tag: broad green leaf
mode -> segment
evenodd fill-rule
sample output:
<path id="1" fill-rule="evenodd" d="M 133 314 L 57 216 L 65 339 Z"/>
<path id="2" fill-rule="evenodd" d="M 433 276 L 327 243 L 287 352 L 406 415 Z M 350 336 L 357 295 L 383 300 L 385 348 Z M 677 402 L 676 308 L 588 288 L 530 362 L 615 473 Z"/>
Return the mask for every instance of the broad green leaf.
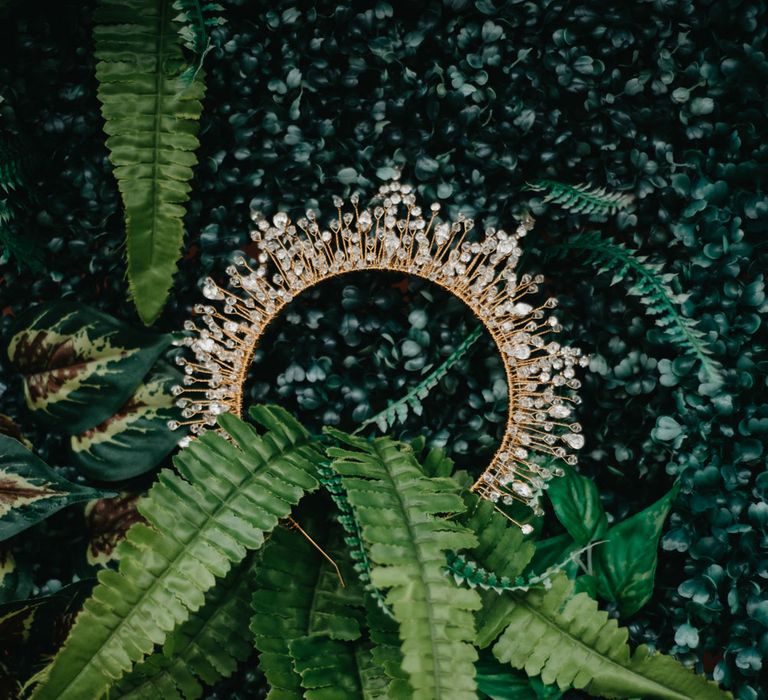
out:
<path id="1" fill-rule="evenodd" d="M 476 664 L 478 691 L 491 700 L 556 700 L 562 696 L 562 692 L 557 687 L 544 685 L 538 678 L 530 678 L 523 673 L 511 670 L 492 658 L 483 658 Z"/>
<path id="2" fill-rule="evenodd" d="M 594 574 L 599 595 L 604 598 L 618 603 L 621 614 L 627 616 L 634 614 L 649 600 L 652 594 L 657 563 L 657 553 L 663 525 L 678 489 L 677 484 L 664 496 L 652 505 L 611 528 L 605 537 L 606 542 L 596 547 L 594 557 Z"/>
<path id="3" fill-rule="evenodd" d="M 179 79 L 186 68 L 173 18 L 177 14 L 170 0 L 101 0 L 94 29 L 98 98 L 102 105 L 109 155 L 125 208 L 128 272 L 131 294 L 140 317 L 148 325 L 160 314 L 168 296 L 183 242 L 184 205 L 188 200 L 198 144 L 197 134 L 204 88 L 200 74 L 192 81 Z"/>
<path id="4" fill-rule="evenodd" d="M 174 404 L 175 398 L 170 391 L 172 387 L 181 383 L 181 374 L 164 362 L 159 362 L 136 391 L 116 413 L 98 425 L 71 437 L 71 444 L 74 461 L 87 476 L 100 481 L 114 481 L 128 479 L 152 469 L 177 445 L 180 438 L 179 432 L 170 430 L 167 426 L 169 420 L 178 418 L 178 410 Z"/>
<path id="5" fill-rule="evenodd" d="M 109 493 L 76 484 L 63 479 L 59 474 L 17 441 L 4 435 L 0 435 L 0 542 L 48 517 L 62 508 L 71 504 L 105 496 Z"/>
<path id="6" fill-rule="evenodd" d="M 558 463 L 564 469 L 564 475 L 549 482 L 547 493 L 558 519 L 578 545 L 585 545 L 603 536 L 608 526 L 606 516 L 602 506 L 596 484 L 590 479 L 577 473 L 574 469 L 563 463 Z"/>
<path id="7" fill-rule="evenodd" d="M 17 369 L 24 375 L 24 390 L 27 405 L 35 417 L 63 432 L 75 434 L 99 424 L 110 417 L 123 406 L 160 355 L 172 341 L 170 336 L 138 331 L 108 315 L 89 307 L 72 302 L 60 302 L 36 307 L 18 320 L 17 329 L 9 343 L 8 356 Z"/>

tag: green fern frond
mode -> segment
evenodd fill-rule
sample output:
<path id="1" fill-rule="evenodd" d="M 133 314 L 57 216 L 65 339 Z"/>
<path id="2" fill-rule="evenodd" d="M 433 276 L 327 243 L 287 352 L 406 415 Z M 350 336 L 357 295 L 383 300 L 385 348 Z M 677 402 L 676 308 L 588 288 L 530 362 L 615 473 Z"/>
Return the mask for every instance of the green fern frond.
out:
<path id="1" fill-rule="evenodd" d="M 519 527 L 510 522 L 491 502 L 465 489 L 464 500 L 468 510 L 460 517 L 460 522 L 477 535 L 478 544 L 467 552 L 480 566 L 501 576 L 513 579 L 521 575 L 535 554 L 535 547 L 522 533 Z M 479 591 L 483 606 L 476 616 L 478 644 L 482 647 L 486 646 L 500 633 L 499 620 L 506 611 L 507 598 L 490 591 Z"/>
<path id="2" fill-rule="evenodd" d="M 425 477 L 408 446 L 385 437 L 370 442 L 327 428 L 327 433 L 347 446 L 326 448 L 359 521 L 373 562 L 372 581 L 376 586 L 387 590 L 386 600 L 398 622 L 403 657 L 402 666 L 409 676 L 414 698 L 428 700 L 475 698 L 474 662 L 478 656 L 471 642 L 475 632 L 472 612 L 480 608 L 480 598 L 474 590 L 455 587 L 443 574 L 446 549 L 473 547 L 478 541 L 469 530 L 449 518 L 466 509 L 451 479 Z"/>
<path id="3" fill-rule="evenodd" d="M 407 674 L 403 669 L 403 655 L 401 649 L 397 623 L 369 598 L 366 598 L 366 623 L 370 639 L 373 645 L 370 651 L 372 661 L 385 677 L 386 691 L 384 697 L 388 700 L 411 700 L 413 693 Z"/>
<path id="4" fill-rule="evenodd" d="M 350 555 L 354 563 L 354 568 L 361 583 L 368 594 L 372 597 L 385 613 L 391 616 L 391 612 L 386 604 L 383 593 L 371 582 L 372 566 L 363 539 L 361 527 L 349 502 L 342 484 L 341 477 L 326 462 L 317 467 L 320 484 L 328 491 L 338 510 L 336 518 L 346 533 L 345 541 Z"/>
<path id="5" fill-rule="evenodd" d="M 524 670 L 530 676 L 540 676 L 545 684 L 557 684 L 561 689 L 572 687 L 600 696 L 658 698 L 664 700 L 723 700 L 732 697 L 704 677 L 695 674 L 670 657 L 653 653 L 643 645 L 632 654 L 627 643 L 628 631 L 598 608 L 596 602 L 585 593 L 572 596 L 572 582 L 560 575 L 549 590 L 534 589 L 525 594 L 509 593 L 514 606 L 506 617 L 507 627 L 491 651 L 498 660 Z"/>
<path id="6" fill-rule="evenodd" d="M 452 354 L 433 371 L 400 399 L 389 403 L 385 409 L 362 422 L 354 434 L 358 433 L 366 427 L 372 424 L 376 424 L 382 432 L 386 432 L 390 427 L 406 420 L 411 409 L 417 415 L 421 415 L 423 409 L 421 401 L 427 397 L 429 393 L 450 370 L 470 349 L 482 334 L 483 326 L 479 325 L 465 338 Z"/>
<path id="7" fill-rule="evenodd" d="M 539 574 L 520 575 L 514 578 L 498 574 L 483 567 L 466 554 L 449 551 L 446 555 L 446 572 L 451 575 L 457 583 L 494 591 L 498 593 L 505 591 L 527 591 L 536 586 L 551 587 L 552 578 L 593 546 L 588 545 L 582 548 L 569 553 L 565 558 L 557 562 Z"/>
<path id="8" fill-rule="evenodd" d="M 32 693 L 33 700 L 98 700 L 110 686 L 167 639 L 168 635 L 204 604 L 206 592 L 236 564 L 243 560 L 248 550 L 258 549 L 281 518 L 286 517 L 305 492 L 319 486 L 312 473 L 319 458 L 305 429 L 283 409 L 261 405 L 251 411 L 253 418 L 268 430 L 261 436 L 253 427 L 229 414 L 222 415 L 219 421 L 231 440 L 209 431 L 178 454 L 174 460 L 179 474 L 164 469 L 138 510 L 149 524 L 135 524 L 118 547 L 119 571 L 106 569 L 99 572 L 97 585 L 64 644 Z"/>
<path id="9" fill-rule="evenodd" d="M 183 697 L 187 700 L 195 700 L 203 695 L 203 683 L 211 685 L 235 672 L 238 663 L 246 660 L 252 651 L 251 637 L 247 624 L 249 616 L 252 580 L 260 559 L 256 553 L 207 593 L 205 605 L 169 636 L 162 651 L 155 653 L 134 667 L 109 694 L 110 700 L 155 700 L 159 697 Z"/>
<path id="10" fill-rule="evenodd" d="M 598 272 L 613 272 L 613 283 L 626 280 L 630 276 L 634 277 L 628 284 L 628 293 L 639 298 L 647 313 L 656 317 L 656 322 L 670 341 L 680 347 L 683 352 L 699 362 L 709 383 L 723 383 L 723 366 L 712 357 L 713 352 L 703 332 L 699 329 L 695 320 L 682 315 L 678 307 L 688 296 L 674 293 L 670 285 L 676 277 L 673 273 L 664 273 L 662 264 L 652 262 L 645 256 L 593 231 L 575 235 L 565 243 L 550 245 L 543 253 L 546 258 L 565 258 L 574 252 L 584 254 L 587 262 L 598 266 Z"/>
<path id="11" fill-rule="evenodd" d="M 355 653 L 352 645 L 332 639 L 329 635 L 319 633 L 293 639 L 289 645 L 295 669 L 300 676 L 305 690 L 303 697 L 307 700 L 360 700 L 362 692 Z"/>
<path id="12" fill-rule="evenodd" d="M 546 203 L 554 203 L 573 213 L 589 215 L 611 215 L 621 210 L 630 210 L 634 203 L 634 194 L 619 192 L 612 192 L 603 187 L 596 187 L 581 183 L 573 185 L 545 179 L 526 184 L 525 189 L 530 191 L 547 193 L 542 201 Z"/>
<path id="13" fill-rule="evenodd" d="M 356 663 L 362 691 L 362 700 L 394 700 L 393 696 L 389 694 L 389 679 L 384 670 L 376 661 L 373 652 L 373 646 L 369 644 L 358 644 L 355 649 Z"/>
<path id="14" fill-rule="evenodd" d="M 196 58 L 195 64 L 187 68 L 182 75 L 182 81 L 187 84 L 194 80 L 201 69 L 206 56 L 213 48 L 210 36 L 211 29 L 222 25 L 227 21 L 220 15 L 224 10 L 222 5 L 212 2 L 200 2 L 200 0 L 175 0 L 172 7 L 180 13 L 173 19 L 178 25 L 178 34 L 182 43 Z"/>
<path id="15" fill-rule="evenodd" d="M 152 323 L 160 313 L 168 296 L 183 242 L 183 218 L 196 158 L 198 124 L 202 110 L 203 82 L 198 78 L 186 87 L 179 80 L 185 65 L 172 16 L 171 0 L 100 0 L 94 31 L 98 96 L 102 106 L 109 155 L 125 208 L 128 275 L 131 293 L 139 315 L 146 324 Z"/>
<path id="16" fill-rule="evenodd" d="M 301 678 L 294 669 L 289 647 L 291 641 L 309 634 L 324 632 L 338 640 L 354 640 L 360 637 L 360 626 L 355 609 L 362 606 L 362 591 L 350 581 L 348 588 L 341 588 L 334 569 L 313 545 L 296 530 L 279 529 L 272 536 L 265 547 L 261 567 L 254 578 L 253 585 L 251 630 L 254 635 L 256 648 L 260 651 L 260 666 L 270 684 L 269 699 L 274 700 L 301 696 Z M 337 548 L 330 547 L 330 554 L 338 563 L 347 582 L 348 567 Z"/>

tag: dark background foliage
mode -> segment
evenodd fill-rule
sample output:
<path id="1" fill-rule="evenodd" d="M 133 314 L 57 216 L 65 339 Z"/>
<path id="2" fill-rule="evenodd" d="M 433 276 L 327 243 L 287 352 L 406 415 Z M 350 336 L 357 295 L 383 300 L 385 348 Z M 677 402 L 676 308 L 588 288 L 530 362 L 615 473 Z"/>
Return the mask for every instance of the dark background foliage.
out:
<path id="1" fill-rule="evenodd" d="M 629 621 L 632 636 L 711 672 L 741 700 L 767 697 L 761 677 L 768 662 L 768 479 L 763 461 L 767 420 L 763 273 L 766 266 L 766 83 L 765 2 L 665 0 L 631 3 L 547 1 L 451 0 L 441 3 L 226 3 L 228 24 L 214 32 L 216 48 L 208 58 L 200 156 L 187 222 L 187 251 L 159 329 L 177 331 L 199 297 L 197 282 L 205 273 L 220 278 L 235 249 L 247 243 L 250 206 L 301 212 L 306 204 L 327 207 L 332 193 L 371 191 L 398 166 L 428 200 L 475 216 L 480 224 L 510 224 L 521 207 L 532 206 L 538 221 L 524 266 L 546 274 L 546 291 L 559 296 L 565 337 L 594 356 L 584 378 L 581 418 L 587 440 L 580 469 L 596 479 L 610 514 L 618 520 L 650 503 L 679 478 L 682 484 L 663 538 L 655 597 Z M 19 4 L 0 26 L 0 129 L 21 139 L 31 172 L 23 230 L 43 248 L 44 273 L 0 267 L 1 346 L 6 347 L 13 318 L 32 303 L 70 297 L 139 324 L 126 296 L 119 197 L 106 155 L 96 92 L 89 3 Z M 447 356 L 474 326 L 472 315 L 428 286 L 385 276 L 342 280 L 302 300 L 272 329 L 249 386 L 254 399 L 278 400 L 309 423 L 352 427 L 417 382 L 423 370 Z M 725 370 L 725 385 L 715 391 L 700 382 L 695 365 L 666 343 L 637 299 L 577 259 L 545 264 L 542 252 L 590 224 L 521 190 L 526 181 L 544 177 L 629 190 L 638 196 L 637 209 L 593 226 L 664 263 L 688 297 L 683 312 L 699 320 Z M 486 338 L 445 378 L 403 430 L 444 444 L 464 467 L 482 468 L 494 446 L 506 408 L 499 364 Z M 82 516 L 72 510 L 12 542 L 15 549 L 34 553 L 34 590 L 70 580 L 73 566 L 62 553 L 82 536 Z M 0 412 L 14 416 L 49 463 L 67 467 L 62 437 L 40 431 L 24 412 L 19 380 L 0 354 Z M 251 672 L 218 690 L 219 697 L 252 697 L 255 677 Z"/>

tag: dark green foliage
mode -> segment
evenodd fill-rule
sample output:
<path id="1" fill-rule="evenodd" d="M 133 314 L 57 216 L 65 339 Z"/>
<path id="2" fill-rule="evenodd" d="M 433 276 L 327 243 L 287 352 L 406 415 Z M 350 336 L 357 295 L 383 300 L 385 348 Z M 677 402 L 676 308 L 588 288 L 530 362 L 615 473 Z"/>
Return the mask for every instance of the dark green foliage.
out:
<path id="1" fill-rule="evenodd" d="M 33 236 L 23 230 L 16 217 L 25 207 L 29 209 L 30 201 L 29 193 L 25 191 L 28 186 L 28 165 L 29 157 L 24 155 L 20 147 L 0 131 L 0 262 L 7 262 L 12 258 L 18 266 L 25 265 L 34 272 L 39 273 L 43 271 L 41 253 Z"/>
<path id="2" fill-rule="evenodd" d="M 531 197 L 521 187 L 538 179 L 561 179 L 636 193 L 636 211 L 620 213 L 600 230 L 663 265 L 691 295 L 680 307 L 709 337 L 715 360 L 724 365 L 725 384 L 714 394 L 701 393 L 697 362 L 679 353 L 623 287 L 586 271 L 574 257 L 542 265 L 548 291 L 557 293 L 566 335 L 594 356 L 585 376 L 580 416 L 589 443 L 581 457 L 581 471 L 596 477 L 608 516 L 617 522 L 659 498 L 677 476 L 681 484 L 662 539 L 654 598 L 627 622 L 634 642 L 648 642 L 724 679 L 742 699 L 765 698 L 765 544 L 768 485 L 762 465 L 766 435 L 764 290 L 766 207 L 766 5 L 762 0 L 727 3 L 658 2 L 634 4 L 451 1 L 426 5 L 270 4 L 227 2 L 228 24 L 211 32 L 215 48 L 206 59 L 208 97 L 201 127 L 200 160 L 188 213 L 189 248 L 159 327 L 175 332 L 197 298 L 196 280 L 208 271 L 221 275 L 233 248 L 247 244 L 249 201 L 270 212 L 281 206 L 303 210 L 306 200 L 322 200 L 355 178 L 360 185 L 389 173 L 390 164 L 408 162 L 404 175 L 427 193 L 499 225 L 509 225 L 511 212 Z M 17 315 L 31 303 L 71 296 L 136 324 L 135 311 L 125 303 L 122 212 L 106 153 L 93 80 L 89 3 L 15 4 L 0 27 L 0 110 L 5 126 L 45 156 L 35 170 L 42 201 L 28 219 L 45 244 L 47 274 L 19 276 L 14 265 L 2 267 L 2 306 Z M 456 348 L 475 322 L 424 285 L 396 288 L 393 279 L 352 279 L 312 292 L 279 322 L 259 352 L 251 399 L 271 398 L 295 410 L 316 428 L 327 422 L 349 430 L 418 383 L 421 369 L 406 369 L 397 352 L 416 330 L 422 331 L 418 361 L 440 363 Z M 493 387 L 504 376 L 482 337 L 470 363 L 461 361 L 424 400 L 424 416 L 409 416 L 400 435 L 445 445 L 462 468 L 485 465 L 506 406 Z M 73 509 L 42 535 L 22 534 L 14 550 L 32 547 L 36 588 L 53 579 L 70 581 L 75 569 L 65 556 L 82 524 Z M 49 464 L 62 466 L 66 450 L 59 432 L 38 427 L 26 416 L 15 372 L 0 357 L 0 411 L 15 416 Z M 562 242 L 578 228 L 578 218 L 552 205 L 537 215 L 526 264 L 532 272 L 549 244 Z M 259 697 L 259 681 L 249 669 L 218 693 L 234 700 Z M 8 345 L 11 315 L 0 318 L 2 345 Z M 412 310 L 427 319 L 420 330 L 407 319 Z"/>

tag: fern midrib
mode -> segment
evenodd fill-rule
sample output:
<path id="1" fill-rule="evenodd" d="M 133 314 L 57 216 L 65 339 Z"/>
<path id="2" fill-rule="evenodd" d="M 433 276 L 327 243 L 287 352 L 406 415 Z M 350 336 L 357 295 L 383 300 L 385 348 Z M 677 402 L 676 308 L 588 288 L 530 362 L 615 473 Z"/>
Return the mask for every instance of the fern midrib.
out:
<path id="1" fill-rule="evenodd" d="M 510 593 L 518 605 L 524 607 L 547 626 L 556 630 L 557 634 L 565 637 L 576 645 L 586 651 L 588 656 L 596 656 L 604 662 L 609 664 L 619 669 L 625 674 L 629 674 L 641 680 L 653 688 L 663 691 L 667 698 L 671 691 L 678 700 L 692 700 L 691 696 L 687 695 L 682 695 L 666 686 L 662 685 L 656 681 L 633 670 L 621 665 L 605 654 L 600 654 L 573 635 L 568 631 L 556 625 L 551 619 L 540 612 L 538 608 L 531 606 L 523 595 L 515 593 Z"/>
<path id="2" fill-rule="evenodd" d="M 157 214 L 159 207 L 159 189 L 158 185 L 159 149 L 161 126 L 161 118 L 160 111 L 163 97 L 165 93 L 165 78 L 163 66 L 163 58 L 166 49 L 167 31 L 170 23 L 167 18 L 170 0 L 159 0 L 161 7 L 158 30 L 156 34 L 157 59 L 155 79 L 155 101 L 153 139 L 152 186 L 153 193 L 152 200 L 152 212 L 150 236 L 150 256 L 149 267 L 154 266 L 157 219 Z"/>
<path id="3" fill-rule="evenodd" d="M 121 620 L 91 659 L 83 665 L 64 690 L 72 687 L 84 672 L 93 665 L 96 660 L 101 658 L 107 646 L 112 643 L 118 633 L 132 616 L 132 613 L 144 605 L 149 594 L 154 592 L 168 573 L 174 570 L 176 563 L 187 553 L 188 549 L 186 545 L 194 539 L 200 539 L 201 535 L 207 531 L 217 517 L 224 509 L 229 507 L 229 503 L 232 497 L 236 496 L 240 488 L 246 481 L 256 477 L 269 464 L 265 461 L 259 468 L 240 480 L 232 496 L 225 501 L 221 501 L 214 511 L 207 517 L 205 522 L 193 535 L 190 539 L 184 542 L 177 553 L 161 575 L 157 576 L 132 607 L 130 613 Z M 282 454 L 289 454 L 302 446 L 297 443 Z M 183 572 L 176 570 L 179 574 L 183 576 Z"/>
<path id="4" fill-rule="evenodd" d="M 386 472 L 392 492 L 395 493 L 405 520 L 408 533 L 408 542 L 416 560 L 421 575 L 420 579 L 424 593 L 425 604 L 427 609 L 432 650 L 437 648 L 437 641 L 434 634 L 435 624 L 432 599 L 429 594 L 429 586 L 423 582 L 428 581 L 426 568 L 419 554 L 418 548 L 414 544 L 417 540 L 412 524 L 408 508 L 402 496 L 397 483 L 392 477 L 389 464 L 384 455 L 379 449 L 375 441 L 373 447 L 381 463 L 386 465 Z M 432 654 L 432 665 L 434 669 L 434 689 L 436 693 L 436 700 L 442 699 L 441 670 L 438 654 Z"/>

